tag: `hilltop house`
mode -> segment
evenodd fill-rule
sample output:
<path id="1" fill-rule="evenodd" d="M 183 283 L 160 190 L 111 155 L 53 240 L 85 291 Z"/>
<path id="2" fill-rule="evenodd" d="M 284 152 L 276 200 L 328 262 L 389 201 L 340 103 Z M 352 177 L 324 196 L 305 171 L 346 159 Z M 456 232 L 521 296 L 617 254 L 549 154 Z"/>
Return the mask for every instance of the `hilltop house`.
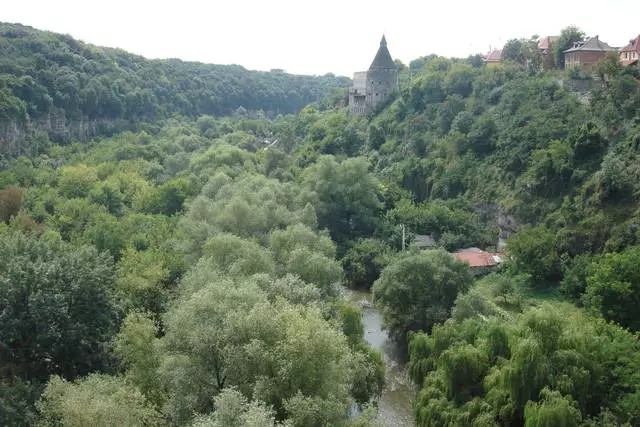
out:
<path id="1" fill-rule="evenodd" d="M 378 51 L 368 71 L 354 72 L 353 85 L 349 90 L 349 110 L 351 115 L 359 115 L 371 110 L 388 99 L 390 95 L 398 90 L 398 72 L 397 67 L 391 56 L 387 47 L 387 42 L 383 34 Z"/>
<path id="2" fill-rule="evenodd" d="M 492 50 L 486 55 L 485 55 L 483 59 L 485 63 L 488 67 L 491 67 L 499 65 L 502 61 L 502 50 Z"/>
<path id="3" fill-rule="evenodd" d="M 559 36 L 546 36 L 538 40 L 538 48 L 542 55 L 543 61 L 543 65 L 544 69 L 550 69 L 554 68 L 554 56 L 553 45 L 559 38 Z"/>
<path id="4" fill-rule="evenodd" d="M 594 68 L 597 62 L 606 57 L 608 52 L 617 52 L 617 49 L 610 46 L 604 42 L 600 41 L 598 36 L 596 36 L 583 41 L 574 43 L 573 47 L 564 51 L 565 61 L 565 68 L 568 69 L 578 67 L 581 71 L 588 72 L 594 71 Z"/>
<path id="5" fill-rule="evenodd" d="M 634 40 L 630 40 L 629 44 L 621 49 L 619 54 L 621 63 L 623 66 L 627 66 L 638 65 L 640 58 L 640 34 Z"/>
<path id="6" fill-rule="evenodd" d="M 538 42 L 538 47 L 543 55 L 543 56 L 552 53 L 552 47 L 553 43 L 557 41 L 559 38 L 559 36 L 546 36 L 544 37 L 539 39 Z"/>

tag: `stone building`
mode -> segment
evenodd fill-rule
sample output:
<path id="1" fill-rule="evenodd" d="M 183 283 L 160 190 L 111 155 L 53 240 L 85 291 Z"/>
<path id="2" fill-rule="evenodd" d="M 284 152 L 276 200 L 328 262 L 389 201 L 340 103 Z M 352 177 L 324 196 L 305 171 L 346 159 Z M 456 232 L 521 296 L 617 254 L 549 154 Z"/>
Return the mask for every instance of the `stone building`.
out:
<path id="1" fill-rule="evenodd" d="M 565 68 L 570 69 L 576 67 L 585 72 L 590 72 L 594 71 L 596 63 L 605 58 L 608 52 L 612 52 L 617 53 L 617 49 L 601 41 L 598 36 L 596 36 L 583 42 L 576 42 L 572 48 L 564 51 L 565 63 Z"/>
<path id="2" fill-rule="evenodd" d="M 354 72 L 353 85 L 349 90 L 349 105 L 350 113 L 354 115 L 359 115 L 371 110 L 388 99 L 390 95 L 398 90 L 398 75 L 397 67 L 392 58 L 387 47 L 386 38 L 383 36 L 377 53 L 368 71 Z"/>

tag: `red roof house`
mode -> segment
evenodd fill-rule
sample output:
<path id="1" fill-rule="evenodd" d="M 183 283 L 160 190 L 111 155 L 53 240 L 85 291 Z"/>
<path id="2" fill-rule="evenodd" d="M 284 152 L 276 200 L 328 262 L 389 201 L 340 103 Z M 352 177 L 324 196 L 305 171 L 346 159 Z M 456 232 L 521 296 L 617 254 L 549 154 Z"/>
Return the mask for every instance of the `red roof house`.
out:
<path id="1" fill-rule="evenodd" d="M 538 41 L 538 48 L 542 51 L 543 55 L 547 55 L 546 54 L 551 52 L 552 44 L 559 39 L 559 36 L 545 36 Z"/>
<path id="2" fill-rule="evenodd" d="M 489 66 L 491 66 L 499 64 L 502 62 L 502 50 L 493 50 L 490 52 L 483 58 L 485 63 Z"/>
<path id="3" fill-rule="evenodd" d="M 493 266 L 499 264 L 501 260 L 498 254 L 486 252 L 457 252 L 453 254 L 458 260 L 468 263 L 470 267 L 480 267 Z"/>
<path id="4" fill-rule="evenodd" d="M 640 34 L 635 39 L 631 40 L 628 45 L 621 49 L 619 54 L 621 63 L 624 66 L 628 66 L 632 65 L 637 64 L 640 57 Z"/>
<path id="5" fill-rule="evenodd" d="M 468 264 L 472 271 L 472 275 L 480 275 L 485 274 L 491 271 L 492 267 L 496 266 L 502 262 L 501 254 L 496 253 L 486 252 L 476 248 L 468 248 L 456 252 L 451 255 L 457 259 Z"/>

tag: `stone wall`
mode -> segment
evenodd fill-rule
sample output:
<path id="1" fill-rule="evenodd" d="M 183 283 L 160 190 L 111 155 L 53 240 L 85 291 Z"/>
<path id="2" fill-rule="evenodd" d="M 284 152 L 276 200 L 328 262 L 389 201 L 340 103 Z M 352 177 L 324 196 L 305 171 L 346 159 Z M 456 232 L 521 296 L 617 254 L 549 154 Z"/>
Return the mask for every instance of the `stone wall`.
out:
<path id="1" fill-rule="evenodd" d="M 389 98 L 389 96 L 397 90 L 397 70 L 393 69 L 378 69 L 376 70 L 370 70 L 367 75 L 367 108 L 372 109 L 384 102 Z"/>

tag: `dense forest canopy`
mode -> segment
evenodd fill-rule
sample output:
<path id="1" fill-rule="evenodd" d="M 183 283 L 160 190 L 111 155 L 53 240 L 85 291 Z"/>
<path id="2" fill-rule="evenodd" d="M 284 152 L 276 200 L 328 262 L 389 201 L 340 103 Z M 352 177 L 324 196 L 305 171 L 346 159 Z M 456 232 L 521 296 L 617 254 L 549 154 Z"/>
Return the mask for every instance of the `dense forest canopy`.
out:
<path id="1" fill-rule="evenodd" d="M 425 55 L 400 70 L 400 91 L 388 103 L 363 116 L 349 116 L 339 91 L 295 114 L 212 116 L 234 111 L 246 95 L 245 109 L 270 109 L 279 87 L 309 81 L 316 92 L 291 103 L 289 112 L 343 84 L 333 77 L 307 78 L 172 61 L 150 61 L 118 51 L 84 45 L 69 38 L 4 24 L 0 47 L 11 53 L 1 58 L 0 120 L 15 120 L 14 111 L 30 121 L 54 108 L 82 116 L 139 120 L 145 127 L 61 144 L 38 132 L 20 139 L 21 155 L 0 159 L 0 425 L 376 426 L 376 403 L 385 386 L 385 359 L 366 343 L 360 309 L 340 297 L 342 286 L 371 288 L 389 335 L 408 356 L 407 373 L 415 385 L 414 419 L 419 426 L 631 426 L 640 424 L 640 314 L 639 156 L 640 145 L 640 71 L 608 61 L 604 80 L 596 80 L 588 94 L 570 92 L 565 72 L 539 69 L 513 60 L 490 69 L 475 57 L 460 60 Z M 506 262 L 488 276 L 476 276 L 450 253 L 469 246 L 497 252 L 499 237 L 508 234 Z M 85 105 L 86 86 L 93 81 L 115 96 L 119 110 L 100 97 Z M 48 70 L 69 73 L 70 86 L 46 85 Z M 438 248 L 421 251 L 411 244 L 415 235 L 429 235 Z M 129 103 L 131 93 L 150 94 L 153 105 Z M 220 103 L 202 109 L 200 94 L 209 92 Z M 31 81 L 40 91 L 19 93 L 19 82 Z M 245 74 L 246 85 L 234 80 Z"/>
<path id="2" fill-rule="evenodd" d="M 9 120 L 19 125 L 46 120 L 53 114 L 60 116 L 69 121 L 98 121 L 104 127 L 94 132 L 122 130 L 136 123 L 160 120 L 174 116 L 229 115 L 236 112 L 259 111 L 271 115 L 295 113 L 308 104 L 323 99 L 331 90 L 348 86 L 350 79 L 329 74 L 315 77 L 289 74 L 282 72 L 267 72 L 251 71 L 237 65 L 215 65 L 181 61 L 176 59 L 151 60 L 117 49 L 98 47 L 78 41 L 69 36 L 41 31 L 17 24 L 0 23 L 0 122 Z"/>

